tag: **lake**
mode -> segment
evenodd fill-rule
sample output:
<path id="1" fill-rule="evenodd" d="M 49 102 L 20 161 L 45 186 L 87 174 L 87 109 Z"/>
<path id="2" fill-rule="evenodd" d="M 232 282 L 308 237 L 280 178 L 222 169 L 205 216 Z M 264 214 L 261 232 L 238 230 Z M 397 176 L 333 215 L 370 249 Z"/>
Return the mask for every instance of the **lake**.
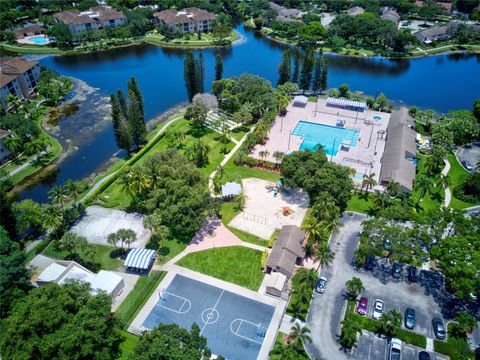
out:
<path id="1" fill-rule="evenodd" d="M 108 112 L 108 96 L 120 88 L 125 90 L 129 77 L 135 76 L 144 96 L 146 118 L 150 119 L 187 99 L 183 76 L 184 49 L 163 48 L 147 44 L 85 54 L 47 57 L 40 60 L 42 64 L 62 74 L 81 80 L 76 87 L 80 93 L 79 110 L 73 115 L 62 118 L 57 129 L 59 139 L 64 147 L 72 150 L 68 156 L 58 164 L 57 170 L 38 183 L 22 191 L 20 198 L 32 198 L 43 203 L 48 200 L 47 193 L 54 184 L 62 184 L 68 179 L 78 180 L 94 172 L 117 152 Z M 425 58 L 392 60 L 379 58 L 363 58 L 328 55 L 329 64 L 328 87 L 336 87 L 346 82 L 352 90 L 359 90 L 373 96 L 381 92 L 396 102 L 446 112 L 451 109 L 470 109 L 475 99 L 479 97 L 480 71 L 480 54 L 444 54 Z M 264 37 L 239 25 L 237 29 L 244 39 L 239 44 L 228 48 L 215 48 L 202 50 L 205 59 L 206 79 L 206 88 L 209 88 L 214 76 L 215 53 L 220 52 L 224 58 L 224 77 L 237 76 L 243 73 L 251 73 L 268 79 L 275 85 L 277 78 L 277 68 L 285 46 Z"/>

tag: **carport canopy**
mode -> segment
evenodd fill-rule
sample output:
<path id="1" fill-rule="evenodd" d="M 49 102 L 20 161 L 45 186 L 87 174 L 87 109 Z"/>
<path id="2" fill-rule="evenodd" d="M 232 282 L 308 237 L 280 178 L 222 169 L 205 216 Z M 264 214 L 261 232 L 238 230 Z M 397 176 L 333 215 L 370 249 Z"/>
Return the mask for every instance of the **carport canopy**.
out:
<path id="1" fill-rule="evenodd" d="M 148 269 L 154 256 L 155 251 L 150 249 L 132 248 L 128 254 L 124 264 L 126 268 L 131 268 L 143 270 Z"/>
<path id="2" fill-rule="evenodd" d="M 346 108 L 352 108 L 361 109 L 365 110 L 369 108 L 366 102 L 363 102 L 351 100 L 346 99 L 329 97 L 328 99 L 327 97 L 327 105 L 336 106 Z"/>
<path id="3" fill-rule="evenodd" d="M 240 194 L 242 190 L 241 191 L 241 186 L 239 183 L 235 182 L 229 182 L 223 185 L 222 186 L 222 196 L 223 198 L 228 197 L 232 197 Z"/>

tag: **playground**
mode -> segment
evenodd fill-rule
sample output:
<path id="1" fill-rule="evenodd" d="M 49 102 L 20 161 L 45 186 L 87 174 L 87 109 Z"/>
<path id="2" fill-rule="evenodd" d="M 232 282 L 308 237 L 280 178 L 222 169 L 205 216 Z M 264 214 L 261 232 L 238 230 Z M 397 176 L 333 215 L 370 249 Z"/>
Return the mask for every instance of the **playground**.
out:
<path id="1" fill-rule="evenodd" d="M 214 354 L 221 355 L 226 359 L 235 360 L 253 360 L 257 359 L 263 344 L 275 310 L 273 306 L 257 301 L 221 288 L 180 275 L 176 274 L 170 284 L 155 295 L 157 300 L 155 304 L 141 324 L 143 329 L 152 329 L 160 323 L 170 324 L 174 323 L 188 330 L 195 323 L 200 327 L 200 335 L 207 337 L 208 346 Z"/>
<path id="2" fill-rule="evenodd" d="M 307 193 L 300 189 L 295 189 L 285 188 L 282 181 L 275 183 L 254 178 L 247 178 L 242 180 L 242 186 L 245 197 L 245 206 L 242 212 L 235 217 L 229 224 L 230 226 L 268 240 L 274 231 L 285 225 L 296 225 L 300 227 L 309 205 L 309 197 Z"/>

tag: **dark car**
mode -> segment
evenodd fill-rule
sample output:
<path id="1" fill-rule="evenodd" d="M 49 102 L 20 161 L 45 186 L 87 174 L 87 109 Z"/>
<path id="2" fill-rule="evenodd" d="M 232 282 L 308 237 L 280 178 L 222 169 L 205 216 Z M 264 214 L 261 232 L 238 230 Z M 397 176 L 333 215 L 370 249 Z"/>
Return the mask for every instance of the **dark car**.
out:
<path id="1" fill-rule="evenodd" d="M 400 276 L 402 272 L 402 267 L 398 262 L 394 262 L 392 268 L 392 276 L 397 279 L 401 277 Z"/>
<path id="2" fill-rule="evenodd" d="M 469 171 L 475 170 L 474 169 L 474 167 L 469 161 L 465 160 L 461 162 L 463 163 L 462 164 L 465 169 Z"/>
<path id="3" fill-rule="evenodd" d="M 425 351 L 421 351 L 420 353 L 419 351 L 418 358 L 420 360 L 430 360 L 431 358 L 429 353 Z"/>
<path id="4" fill-rule="evenodd" d="M 320 277 L 316 285 L 316 291 L 320 293 L 324 293 L 326 288 L 327 280 L 325 277 Z"/>
<path id="5" fill-rule="evenodd" d="M 436 317 L 432 319 L 432 322 L 433 330 L 437 339 L 442 340 L 444 340 L 446 337 L 445 329 L 443 321 L 440 318 Z"/>
<path id="6" fill-rule="evenodd" d="M 373 270 L 374 264 L 375 266 L 375 257 L 373 255 L 369 255 L 367 259 L 364 266 L 365 266 L 365 269 L 370 271 Z"/>
<path id="7" fill-rule="evenodd" d="M 362 297 L 360 300 L 359 304 L 357 308 L 357 312 L 361 315 L 365 315 L 367 311 L 368 301 L 366 297 Z"/>
<path id="8" fill-rule="evenodd" d="M 417 282 L 418 277 L 417 276 L 417 268 L 413 266 L 409 266 L 407 272 L 408 270 L 408 280 L 411 282 Z"/>
<path id="9" fill-rule="evenodd" d="M 414 329 L 415 325 L 415 310 L 412 308 L 407 308 L 405 312 L 405 320 L 404 318 L 405 323 L 405 327 L 411 330 Z"/>

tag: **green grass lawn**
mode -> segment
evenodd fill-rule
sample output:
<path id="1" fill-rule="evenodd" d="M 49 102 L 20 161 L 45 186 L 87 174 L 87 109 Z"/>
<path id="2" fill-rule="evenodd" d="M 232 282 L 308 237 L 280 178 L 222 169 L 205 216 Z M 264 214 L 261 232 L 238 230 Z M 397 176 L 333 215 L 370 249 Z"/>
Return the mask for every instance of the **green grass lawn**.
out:
<path id="1" fill-rule="evenodd" d="M 133 289 L 122 303 L 115 313 L 115 315 L 125 329 L 131 324 L 135 317 L 153 293 L 167 273 L 165 272 L 157 271 L 153 271 L 147 276 L 140 276 Z"/>
<path id="2" fill-rule="evenodd" d="M 368 214 L 374 207 L 373 200 L 372 202 L 372 197 L 370 196 L 366 199 L 362 197 L 357 194 L 354 194 L 347 204 L 346 212 L 347 211 L 353 211 L 361 213 Z"/>
<path id="3" fill-rule="evenodd" d="M 160 264 L 164 264 L 173 258 L 184 250 L 187 246 L 187 244 L 176 239 L 172 238 L 169 239 L 165 240 L 164 240 L 160 246 L 162 247 L 166 247 L 169 249 L 169 253 L 165 256 L 161 256 L 157 259 L 157 263 Z"/>
<path id="4" fill-rule="evenodd" d="M 417 154 L 418 164 L 416 177 L 423 176 L 428 177 L 431 181 L 433 185 L 430 193 L 427 193 L 420 201 L 420 205 L 424 211 L 438 209 L 443 205 L 445 194 L 444 188 L 439 184 L 440 178 L 440 174 L 432 174 L 428 172 L 426 165 L 428 157 Z M 421 193 L 414 187 L 413 191 L 411 195 L 413 200 L 417 202 Z M 434 195 L 439 193 L 439 197 L 437 199 Z"/>
<path id="5" fill-rule="evenodd" d="M 99 270 L 115 270 L 122 266 L 123 262 L 116 258 L 112 257 L 112 253 L 116 252 L 114 247 L 113 247 L 96 244 L 90 244 L 95 250 L 95 255 L 93 259 L 86 258 L 80 250 L 79 254 L 80 258 L 85 262 L 89 262 L 93 260 L 93 262 L 99 264 L 100 266 Z M 59 249 L 55 246 L 55 242 L 51 242 L 48 246 L 42 253 L 43 255 L 62 260 L 67 259 L 69 254 L 65 251 Z"/>
<path id="6" fill-rule="evenodd" d="M 239 181 L 244 178 L 252 177 L 274 182 L 275 182 L 282 176 L 278 173 L 264 170 L 260 169 L 243 166 L 238 166 L 234 164 L 234 156 L 225 164 L 224 170 L 225 174 L 223 178 L 229 181 Z"/>
<path id="7" fill-rule="evenodd" d="M 453 196 L 453 190 L 464 182 L 470 173 L 464 169 L 462 165 L 458 161 L 454 154 L 450 154 L 448 157 L 448 160 L 451 165 L 451 167 L 448 173 L 448 177 L 450 178 L 451 183 L 449 187 L 452 192 L 452 196 L 451 201 L 449 205 L 449 208 L 462 209 L 480 204 L 480 203 L 468 203 L 461 200 Z"/>
<path id="8" fill-rule="evenodd" d="M 216 248 L 189 254 L 178 261 L 176 264 L 207 275 L 218 278 L 225 281 L 233 283 L 252 290 L 257 291 L 264 277 L 264 274 L 261 269 L 261 260 L 262 252 L 253 249 L 240 246 L 230 247 Z"/>
<path id="9" fill-rule="evenodd" d="M 121 356 L 117 359 L 120 360 L 128 360 L 129 357 L 131 353 L 132 353 L 139 341 L 139 337 L 128 332 L 123 330 L 117 330 L 121 336 L 122 336 L 123 340 L 120 345 Z"/>
<path id="10" fill-rule="evenodd" d="M 200 169 L 207 177 L 221 162 L 225 156 L 224 149 L 228 152 L 235 146 L 231 141 L 225 144 L 221 142 L 220 135 L 216 132 L 206 127 L 198 131 L 193 128 L 187 120 L 182 119 L 177 121 L 169 126 L 167 132 L 175 130 L 183 131 L 187 134 L 185 139 L 182 143 L 178 145 L 179 152 L 183 154 L 186 147 L 201 138 L 204 143 L 210 147 L 209 158 L 209 163 Z M 131 200 L 129 196 L 122 189 L 119 180 L 116 180 L 98 196 L 108 207 L 123 208 L 127 208 Z M 161 138 L 142 156 L 135 162 L 134 166 L 140 166 L 152 155 L 169 147 L 167 140 L 165 138 Z M 152 134 L 150 138 L 154 136 Z"/>

